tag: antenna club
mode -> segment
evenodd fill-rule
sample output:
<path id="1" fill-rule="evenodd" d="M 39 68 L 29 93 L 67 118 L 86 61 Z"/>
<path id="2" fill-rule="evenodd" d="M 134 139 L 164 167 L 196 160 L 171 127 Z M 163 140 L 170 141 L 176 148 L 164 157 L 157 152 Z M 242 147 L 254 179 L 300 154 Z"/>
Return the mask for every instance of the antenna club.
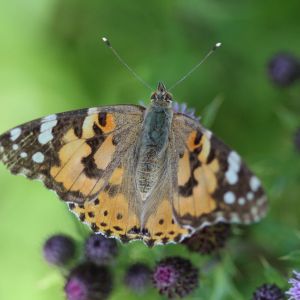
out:
<path id="1" fill-rule="evenodd" d="M 169 88 L 169 92 L 170 91 L 176 87 L 177 85 L 183 81 L 188 77 L 202 64 L 208 59 L 208 57 L 214 53 L 214 51 L 222 45 L 219 41 L 218 43 L 215 44 L 211 49 L 204 57 L 203 59 L 198 62 L 198 64 L 197 64 L 188 72 L 179 80 Z"/>
<path id="2" fill-rule="evenodd" d="M 151 90 L 152 92 L 153 90 L 148 83 L 143 80 L 130 66 L 126 63 L 118 53 L 112 46 L 110 42 L 107 37 L 102 37 L 101 39 L 104 44 L 111 50 L 114 55 L 125 68 L 138 80 L 145 86 Z"/>
<path id="3" fill-rule="evenodd" d="M 105 44 L 109 47 L 111 47 L 110 41 L 105 37 L 103 37 L 101 38 L 104 43 Z"/>
<path id="4" fill-rule="evenodd" d="M 222 46 L 222 43 L 218 42 L 219 43 L 216 43 L 212 49 L 212 51 L 214 51 L 218 48 Z"/>

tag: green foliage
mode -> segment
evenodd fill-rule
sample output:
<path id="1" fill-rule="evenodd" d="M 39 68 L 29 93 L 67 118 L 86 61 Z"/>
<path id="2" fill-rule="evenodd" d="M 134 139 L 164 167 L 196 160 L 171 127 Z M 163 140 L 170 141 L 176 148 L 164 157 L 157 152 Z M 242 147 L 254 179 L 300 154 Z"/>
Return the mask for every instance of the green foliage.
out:
<path id="1" fill-rule="evenodd" d="M 296 265 L 300 265 L 300 250 L 297 250 L 293 251 L 286 255 L 281 257 L 282 260 L 290 261 L 292 263 Z"/>

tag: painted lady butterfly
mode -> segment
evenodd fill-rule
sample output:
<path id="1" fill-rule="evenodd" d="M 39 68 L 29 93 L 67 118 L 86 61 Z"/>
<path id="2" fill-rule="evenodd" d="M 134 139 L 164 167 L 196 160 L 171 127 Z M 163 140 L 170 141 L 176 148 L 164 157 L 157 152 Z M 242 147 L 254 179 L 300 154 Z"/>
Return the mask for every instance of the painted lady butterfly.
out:
<path id="1" fill-rule="evenodd" d="M 266 214 L 267 200 L 258 178 L 250 172 L 237 153 L 229 148 L 196 120 L 172 109 L 172 96 L 160 82 L 156 91 L 151 97 L 151 104 L 146 110 L 143 106 L 129 105 L 120 105 L 85 109 L 52 115 L 19 126 L 0 136 L 0 159 L 13 174 L 23 174 L 29 178 L 42 180 L 47 188 L 54 190 L 63 201 L 67 202 L 70 209 L 83 222 L 89 225 L 94 231 L 126 241 L 141 239 L 148 245 L 182 241 L 186 237 L 205 226 L 219 222 L 240 223 L 247 224 L 258 221 Z"/>

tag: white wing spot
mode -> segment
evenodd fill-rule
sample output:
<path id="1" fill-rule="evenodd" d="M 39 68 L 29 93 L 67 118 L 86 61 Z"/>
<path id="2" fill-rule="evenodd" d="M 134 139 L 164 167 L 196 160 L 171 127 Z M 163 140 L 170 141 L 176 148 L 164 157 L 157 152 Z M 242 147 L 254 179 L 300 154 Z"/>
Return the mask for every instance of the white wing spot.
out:
<path id="1" fill-rule="evenodd" d="M 48 121 L 44 123 L 42 123 L 40 130 L 41 133 L 47 130 L 51 130 L 55 125 L 56 127 L 57 121 L 58 120 L 51 120 L 53 121 Z"/>
<path id="2" fill-rule="evenodd" d="M 236 213 L 231 213 L 230 217 L 230 221 L 234 223 L 238 223 L 241 222 L 239 215 Z"/>
<path id="3" fill-rule="evenodd" d="M 52 115 L 47 116 L 42 119 L 42 122 L 46 122 L 56 120 L 57 119 L 57 115 L 56 114 L 52 114 Z"/>
<path id="4" fill-rule="evenodd" d="M 256 176 L 252 176 L 250 179 L 250 186 L 251 190 L 255 192 L 259 189 L 260 185 L 260 181 L 259 180 Z"/>
<path id="5" fill-rule="evenodd" d="M 233 185 L 233 184 L 237 183 L 238 179 L 238 173 L 240 169 L 241 162 L 240 157 L 235 151 L 231 151 L 229 154 L 227 159 L 228 163 L 228 169 L 226 173 L 225 174 L 227 180 L 229 184 Z"/>
<path id="6" fill-rule="evenodd" d="M 43 145 L 47 143 L 53 139 L 53 136 L 51 130 L 50 130 L 43 132 L 39 134 L 38 139 L 39 143 Z"/>
<path id="7" fill-rule="evenodd" d="M 228 162 L 230 163 L 234 163 L 234 162 L 239 165 L 240 165 L 241 160 L 239 155 L 234 151 L 231 151 L 229 154 L 228 158 Z"/>
<path id="8" fill-rule="evenodd" d="M 20 147 L 16 144 L 13 144 L 12 146 L 13 150 L 16 150 Z"/>
<path id="9" fill-rule="evenodd" d="M 206 130 L 207 138 L 210 139 L 211 139 L 212 135 L 212 132 L 208 130 Z"/>
<path id="10" fill-rule="evenodd" d="M 19 128 L 15 128 L 11 130 L 10 133 L 10 137 L 11 141 L 13 141 L 17 140 L 21 133 L 21 129 Z"/>
<path id="11" fill-rule="evenodd" d="M 254 196 L 255 195 L 251 192 L 248 192 L 246 196 L 247 200 L 251 201 L 252 199 L 253 201 Z"/>
<path id="12" fill-rule="evenodd" d="M 224 199 L 225 203 L 229 204 L 233 204 L 235 202 L 236 198 L 234 193 L 230 191 L 226 192 L 224 195 Z"/>
<path id="13" fill-rule="evenodd" d="M 57 115 L 53 115 L 52 120 L 48 120 L 47 122 L 41 124 L 40 131 L 40 135 L 39 133 L 38 139 L 39 143 L 43 145 L 47 143 L 53 139 L 52 130 L 52 128 L 56 126 L 57 123 L 56 116 Z M 54 117 L 55 116 L 55 119 L 53 119 Z"/>
<path id="14" fill-rule="evenodd" d="M 233 184 L 237 183 L 238 179 L 238 175 L 237 174 L 233 169 L 229 169 L 225 174 L 227 180 L 229 184 L 233 185 Z"/>
<path id="15" fill-rule="evenodd" d="M 246 201 L 245 198 L 242 197 L 238 199 L 239 206 L 240 204 L 241 206 L 245 204 Z"/>
<path id="16" fill-rule="evenodd" d="M 0 153 L 4 152 L 4 147 L 2 146 L 0 146 Z"/>
<path id="17" fill-rule="evenodd" d="M 44 156 L 41 152 L 37 152 L 32 156 L 32 160 L 37 163 L 42 163 L 44 160 Z"/>
<path id="18" fill-rule="evenodd" d="M 89 108 L 88 111 L 88 115 L 94 114 L 99 112 L 99 109 L 96 107 L 91 107 L 93 108 Z"/>
<path id="19" fill-rule="evenodd" d="M 28 156 L 26 152 L 21 152 L 20 155 L 21 158 L 26 158 Z"/>

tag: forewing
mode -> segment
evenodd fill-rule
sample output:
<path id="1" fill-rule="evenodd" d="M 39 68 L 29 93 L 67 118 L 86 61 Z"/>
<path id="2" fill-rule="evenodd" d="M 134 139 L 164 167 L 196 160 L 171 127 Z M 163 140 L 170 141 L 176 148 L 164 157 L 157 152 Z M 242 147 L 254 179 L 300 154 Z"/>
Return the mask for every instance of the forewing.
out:
<path id="1" fill-rule="evenodd" d="M 143 119 L 144 107 L 129 105 L 119 105 L 117 106 L 92 108 L 74 111 L 48 116 L 17 127 L 0 136 L 0 159 L 13 174 L 22 174 L 32 179 L 39 179 L 43 181 L 46 187 L 55 191 L 62 200 L 80 203 L 97 197 L 99 192 L 118 165 L 121 155 L 126 155 L 127 147 L 123 141 L 127 138 L 128 143 L 137 135 Z"/>
<path id="2" fill-rule="evenodd" d="M 266 214 L 267 208 L 267 199 L 259 180 L 248 168 L 237 153 L 232 150 L 210 132 L 204 128 L 197 122 L 181 114 L 175 114 L 174 119 L 173 128 L 175 133 L 178 152 L 178 161 L 175 165 L 177 177 L 174 181 L 176 186 L 173 202 L 174 213 L 178 222 L 195 230 L 221 221 L 231 223 L 242 223 L 247 224 L 258 221 Z"/>

